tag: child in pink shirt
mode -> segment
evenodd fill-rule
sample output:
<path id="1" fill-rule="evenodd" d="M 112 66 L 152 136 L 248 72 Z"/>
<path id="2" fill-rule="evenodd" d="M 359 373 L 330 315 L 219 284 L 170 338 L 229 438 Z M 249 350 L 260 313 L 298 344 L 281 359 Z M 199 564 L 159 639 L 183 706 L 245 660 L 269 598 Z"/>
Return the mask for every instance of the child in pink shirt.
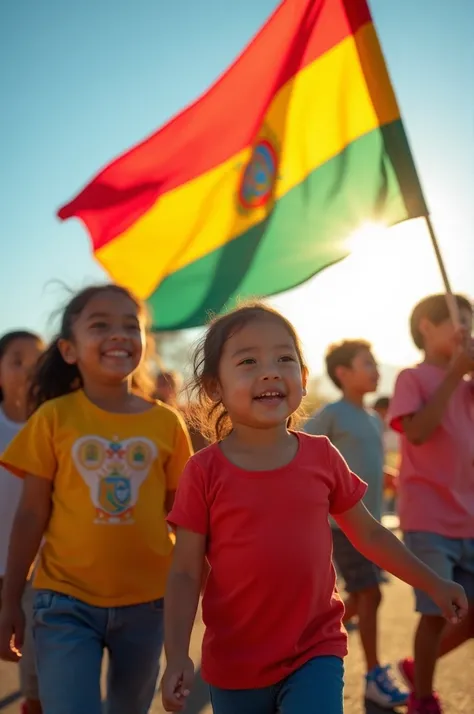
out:
<path id="1" fill-rule="evenodd" d="M 416 346 L 424 352 L 424 361 L 415 367 L 403 370 L 398 377 L 389 411 L 389 424 L 401 434 L 401 464 L 399 482 L 399 515 L 406 545 L 415 555 L 443 578 L 455 580 L 463 586 L 470 602 L 474 603 L 474 384 L 470 375 L 474 369 L 472 330 L 472 306 L 465 297 L 456 296 L 462 329 L 456 330 L 450 318 L 445 295 L 433 295 L 422 300 L 414 309 L 411 319 L 411 333 Z M 409 714 L 440 714 L 441 706 L 433 688 L 435 664 L 445 628 L 445 623 L 435 603 L 424 593 L 416 591 L 416 609 L 421 615 L 415 638 L 414 661 L 404 660 L 400 665 L 402 673 L 414 689 L 409 706 Z M 446 632 L 442 653 L 472 636 L 473 607 L 470 616 L 456 631 Z"/>

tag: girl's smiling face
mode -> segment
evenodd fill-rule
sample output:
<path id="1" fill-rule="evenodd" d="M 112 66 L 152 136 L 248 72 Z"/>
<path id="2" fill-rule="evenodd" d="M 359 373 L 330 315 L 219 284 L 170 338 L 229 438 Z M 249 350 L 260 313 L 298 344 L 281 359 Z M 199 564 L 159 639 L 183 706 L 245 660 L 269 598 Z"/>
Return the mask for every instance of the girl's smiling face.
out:
<path id="1" fill-rule="evenodd" d="M 104 290 L 90 299 L 73 324 L 72 328 L 73 336 L 70 340 L 61 340 L 60 347 L 63 359 L 70 364 L 76 364 L 83 378 L 90 379 L 105 384 L 118 384 L 128 379 L 137 369 L 145 352 L 146 344 L 145 319 L 136 303 L 125 294 Z"/>
<path id="2" fill-rule="evenodd" d="M 290 415 L 297 411 L 305 394 L 306 378 L 306 370 L 303 366 L 294 341 L 284 326 L 275 316 L 264 316 L 253 320 L 236 331 L 228 338 L 223 348 L 219 366 L 219 380 L 209 392 L 214 399 L 221 399 L 234 426 L 239 424 L 256 428 L 270 428 L 285 423 Z"/>

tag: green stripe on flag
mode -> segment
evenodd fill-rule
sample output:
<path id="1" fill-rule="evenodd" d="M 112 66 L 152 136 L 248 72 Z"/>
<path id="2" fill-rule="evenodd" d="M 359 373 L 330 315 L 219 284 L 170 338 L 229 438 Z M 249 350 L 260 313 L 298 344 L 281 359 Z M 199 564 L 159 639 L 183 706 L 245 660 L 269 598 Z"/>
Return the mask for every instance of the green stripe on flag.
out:
<path id="1" fill-rule="evenodd" d="M 346 257 L 351 252 L 347 238 L 366 221 L 380 221 L 390 225 L 428 214 L 401 120 L 397 120 L 360 138 L 311 174 L 306 179 L 278 201 L 268 219 L 218 249 L 167 277 L 148 300 L 156 328 L 163 331 L 196 327 L 206 323 L 210 313 L 216 313 L 233 306 L 238 299 L 273 295 L 297 286 L 325 268 Z"/>

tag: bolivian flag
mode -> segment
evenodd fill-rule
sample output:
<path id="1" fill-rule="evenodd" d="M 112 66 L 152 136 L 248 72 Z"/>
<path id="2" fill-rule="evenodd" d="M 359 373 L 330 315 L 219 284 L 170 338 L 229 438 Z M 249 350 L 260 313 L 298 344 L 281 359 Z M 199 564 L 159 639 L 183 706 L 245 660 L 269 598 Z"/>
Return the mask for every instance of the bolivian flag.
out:
<path id="1" fill-rule="evenodd" d="M 389 225 L 428 213 L 426 208 L 374 26 L 365 0 L 284 0 L 235 63 L 206 94 L 153 135 L 104 168 L 78 196 L 59 211 L 60 218 L 80 217 L 90 233 L 95 256 L 112 278 L 148 301 L 159 329 L 172 330 L 205 324 L 210 312 L 218 312 L 239 298 L 274 295 L 297 285 L 349 254 L 348 236 L 364 221 L 377 220 Z"/>

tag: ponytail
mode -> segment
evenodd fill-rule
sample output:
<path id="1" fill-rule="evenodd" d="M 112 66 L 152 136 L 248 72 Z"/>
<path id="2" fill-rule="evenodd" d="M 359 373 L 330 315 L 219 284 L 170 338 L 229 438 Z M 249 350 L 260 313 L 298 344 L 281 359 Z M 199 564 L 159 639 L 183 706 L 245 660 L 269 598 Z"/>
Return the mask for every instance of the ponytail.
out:
<path id="1" fill-rule="evenodd" d="M 60 337 L 56 337 L 39 359 L 30 388 L 28 401 L 30 413 L 36 411 L 44 402 L 67 394 L 77 390 L 82 386 L 82 378 L 76 364 L 69 364 L 63 358 L 59 349 L 59 343 Z"/>

